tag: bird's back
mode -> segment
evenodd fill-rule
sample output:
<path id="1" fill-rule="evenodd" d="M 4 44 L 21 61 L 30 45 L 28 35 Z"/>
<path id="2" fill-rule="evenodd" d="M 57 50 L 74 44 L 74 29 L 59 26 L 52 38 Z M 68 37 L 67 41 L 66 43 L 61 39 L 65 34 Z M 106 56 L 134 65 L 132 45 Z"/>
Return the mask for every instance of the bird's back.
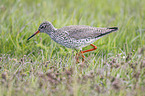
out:
<path id="1" fill-rule="evenodd" d="M 73 25 L 69 26 L 66 26 L 62 28 L 58 29 L 58 31 L 64 32 L 65 31 L 66 33 L 67 31 L 70 37 L 76 39 L 76 40 L 81 39 L 92 38 L 96 38 L 101 37 L 114 31 L 117 31 L 119 29 L 117 27 L 107 28 L 98 28 L 89 26 L 81 25 Z"/>

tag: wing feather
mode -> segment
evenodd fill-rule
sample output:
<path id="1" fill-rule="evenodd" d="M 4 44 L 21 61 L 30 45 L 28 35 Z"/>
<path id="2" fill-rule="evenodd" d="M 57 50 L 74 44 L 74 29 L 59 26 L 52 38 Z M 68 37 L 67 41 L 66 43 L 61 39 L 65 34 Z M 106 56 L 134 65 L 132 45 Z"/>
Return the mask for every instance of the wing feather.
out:
<path id="1" fill-rule="evenodd" d="M 65 31 L 68 32 L 70 37 L 73 38 L 78 39 L 76 40 L 80 39 L 91 38 L 96 38 L 101 37 L 114 31 L 117 31 L 119 29 L 117 27 L 105 28 L 98 28 L 89 26 L 81 25 L 73 25 L 69 26 L 66 26 L 57 30 L 61 31 Z"/>

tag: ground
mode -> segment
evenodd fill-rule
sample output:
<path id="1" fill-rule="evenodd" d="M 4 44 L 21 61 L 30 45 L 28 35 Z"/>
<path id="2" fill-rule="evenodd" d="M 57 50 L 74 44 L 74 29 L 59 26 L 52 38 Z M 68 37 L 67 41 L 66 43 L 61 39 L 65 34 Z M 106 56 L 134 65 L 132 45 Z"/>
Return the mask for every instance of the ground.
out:
<path id="1" fill-rule="evenodd" d="M 35 0 L 35 2 L 31 0 L 1 0 L 0 7 L 0 90 L 1 96 L 15 96 L 19 95 L 24 96 L 28 95 L 45 96 L 51 95 L 62 96 L 66 95 L 77 96 L 92 96 L 96 95 L 105 96 L 126 96 L 145 96 L 144 88 L 145 90 L 145 38 L 145 1 L 143 0 L 42 0 Z M 44 34 L 39 34 L 34 37 L 29 41 L 26 39 L 35 32 L 36 32 L 39 26 L 43 21 L 50 21 L 56 28 L 60 28 L 64 26 L 75 25 L 85 25 L 97 27 L 119 27 L 118 31 L 105 36 L 92 44 L 97 45 L 97 50 L 85 54 L 85 60 L 84 64 L 75 62 L 75 58 L 76 50 L 66 48 L 54 42 L 48 35 Z M 84 50 L 92 48 L 89 46 L 82 49 Z"/>

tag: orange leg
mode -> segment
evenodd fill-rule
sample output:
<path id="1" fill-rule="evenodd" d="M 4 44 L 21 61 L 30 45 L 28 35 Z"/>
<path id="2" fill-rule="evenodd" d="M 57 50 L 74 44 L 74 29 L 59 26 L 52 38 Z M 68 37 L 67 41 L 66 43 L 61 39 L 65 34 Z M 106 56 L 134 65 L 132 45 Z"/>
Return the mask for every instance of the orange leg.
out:
<path id="1" fill-rule="evenodd" d="M 79 52 L 81 53 L 83 58 L 82 57 L 82 62 L 84 62 L 84 60 L 85 56 L 82 54 L 90 51 L 96 50 L 97 48 L 95 45 L 91 44 L 89 44 L 95 48 L 91 49 Z M 80 54 L 76 53 L 76 62 L 79 63 L 79 58 Z"/>
<path id="2" fill-rule="evenodd" d="M 84 62 L 85 55 L 84 57 L 83 52 L 84 51 L 81 51 L 82 55 L 83 59 L 82 57 L 82 62 Z"/>
<path id="3" fill-rule="evenodd" d="M 82 54 L 90 51 L 96 50 L 97 48 L 95 45 L 91 44 L 90 45 L 94 47 L 93 49 L 85 50 L 86 51 L 81 51 L 83 59 L 82 60 L 83 63 L 84 61 L 85 56 Z"/>
<path id="4" fill-rule="evenodd" d="M 95 50 L 98 48 L 94 45 L 92 44 L 89 44 L 95 48 L 87 50 L 80 52 L 83 53 L 84 53 Z"/>
<path id="5" fill-rule="evenodd" d="M 76 58 L 75 56 L 76 60 L 76 63 L 79 63 L 79 55 L 80 54 L 76 53 Z"/>

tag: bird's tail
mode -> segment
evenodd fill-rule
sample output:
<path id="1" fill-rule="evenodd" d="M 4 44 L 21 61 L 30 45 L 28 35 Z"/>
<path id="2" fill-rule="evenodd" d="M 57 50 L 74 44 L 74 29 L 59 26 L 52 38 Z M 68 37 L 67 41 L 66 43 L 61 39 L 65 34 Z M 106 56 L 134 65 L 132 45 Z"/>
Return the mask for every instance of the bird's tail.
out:
<path id="1" fill-rule="evenodd" d="M 97 36 L 96 37 L 96 38 L 101 37 L 108 34 L 112 32 L 114 32 L 118 30 L 118 27 L 111 27 L 106 29 L 108 30 L 108 31 L 101 34 Z"/>

